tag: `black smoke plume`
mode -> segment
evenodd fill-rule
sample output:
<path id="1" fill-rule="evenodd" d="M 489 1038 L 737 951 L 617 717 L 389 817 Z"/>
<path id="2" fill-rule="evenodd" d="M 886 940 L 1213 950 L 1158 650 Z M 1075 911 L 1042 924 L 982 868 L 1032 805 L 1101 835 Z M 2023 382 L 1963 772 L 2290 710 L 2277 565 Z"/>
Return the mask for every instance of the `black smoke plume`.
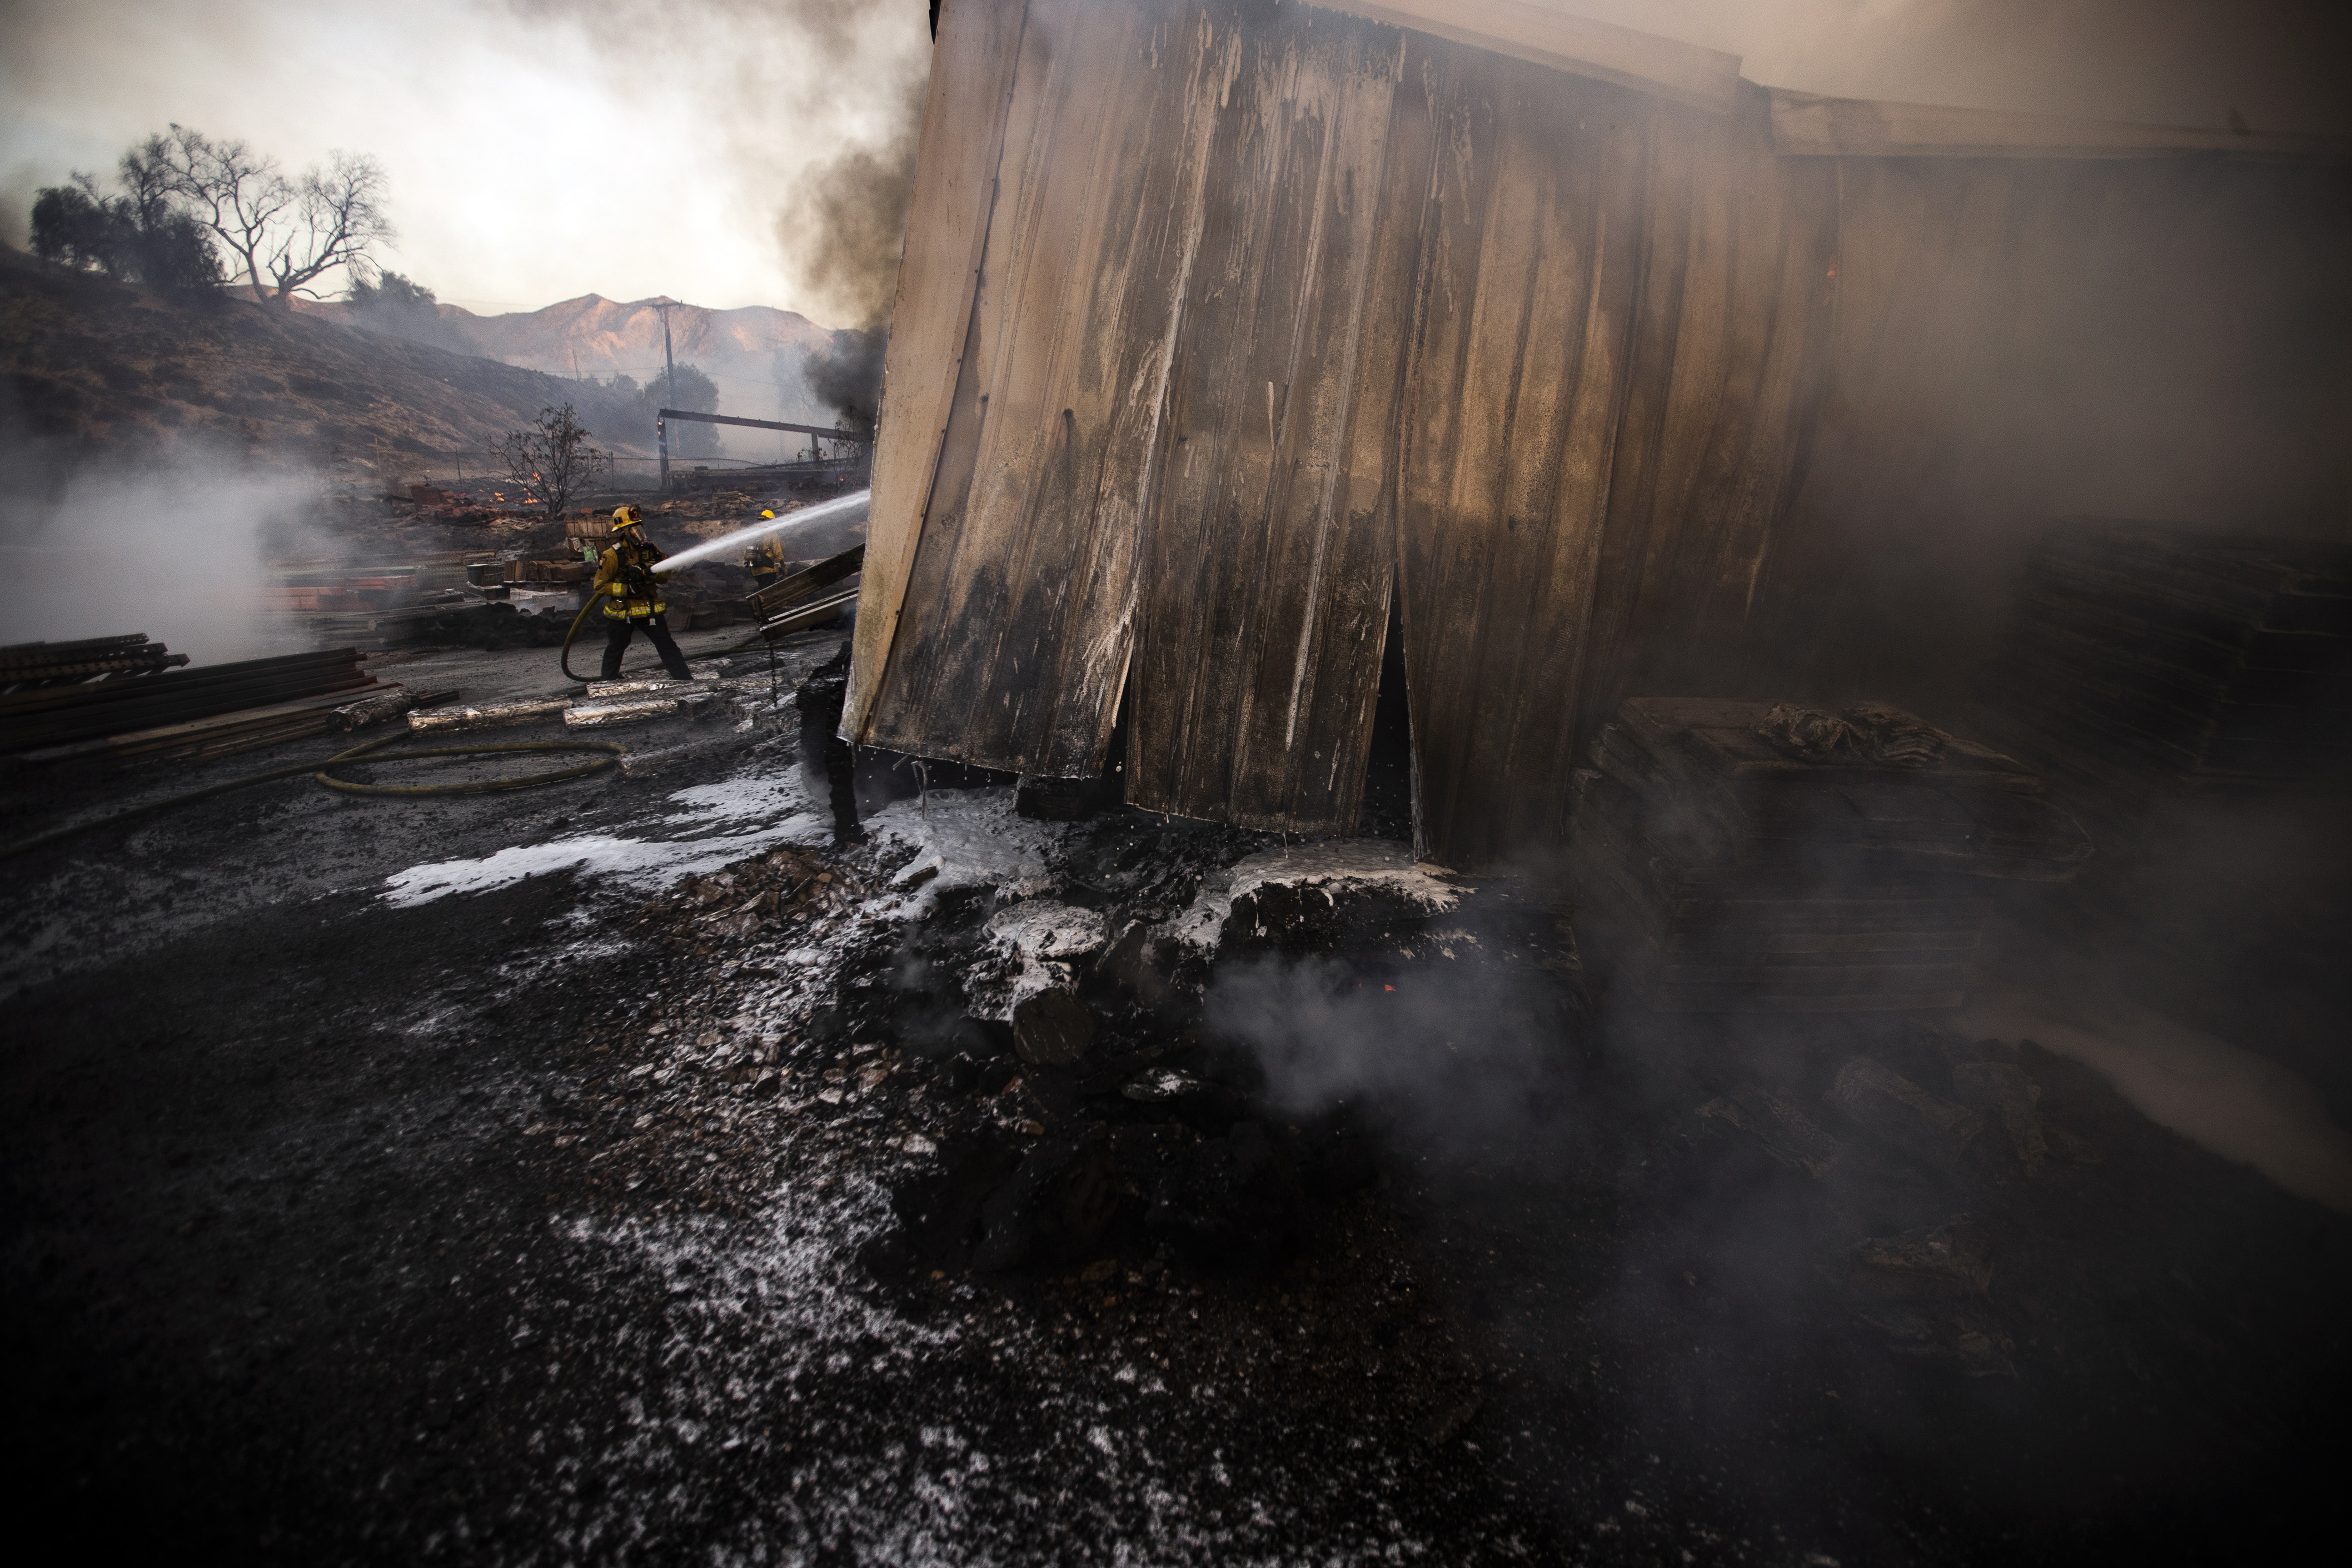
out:
<path id="1" fill-rule="evenodd" d="M 856 323 L 834 334 L 830 347 L 809 356 L 803 371 L 813 395 L 856 428 L 871 431 L 878 407 L 884 350 L 903 240 L 919 127 L 922 81 L 907 83 L 886 139 L 873 146 L 853 146 L 801 176 L 778 222 L 778 238 L 814 296 Z"/>

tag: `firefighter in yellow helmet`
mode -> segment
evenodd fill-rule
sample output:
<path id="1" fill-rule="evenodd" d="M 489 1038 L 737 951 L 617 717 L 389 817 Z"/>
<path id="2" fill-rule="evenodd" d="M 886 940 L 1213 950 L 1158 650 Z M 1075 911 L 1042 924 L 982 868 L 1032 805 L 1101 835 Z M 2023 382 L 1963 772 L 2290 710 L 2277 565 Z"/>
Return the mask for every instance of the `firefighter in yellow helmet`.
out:
<path id="1" fill-rule="evenodd" d="M 602 552 L 591 593 L 603 596 L 608 638 L 601 668 L 604 679 L 618 677 L 625 652 L 635 631 L 643 629 L 652 643 L 667 674 L 679 680 L 689 679 L 689 670 L 666 623 L 666 604 L 652 568 L 665 554 L 645 539 L 638 508 L 625 504 L 614 512 L 611 530 L 613 543 Z"/>
<path id="2" fill-rule="evenodd" d="M 753 542 L 747 551 L 743 564 L 754 577 L 754 592 L 766 588 L 777 581 L 788 561 L 780 536 L 771 533 Z M 772 520 L 776 513 L 772 510 L 766 510 L 760 514 L 763 521 Z"/>

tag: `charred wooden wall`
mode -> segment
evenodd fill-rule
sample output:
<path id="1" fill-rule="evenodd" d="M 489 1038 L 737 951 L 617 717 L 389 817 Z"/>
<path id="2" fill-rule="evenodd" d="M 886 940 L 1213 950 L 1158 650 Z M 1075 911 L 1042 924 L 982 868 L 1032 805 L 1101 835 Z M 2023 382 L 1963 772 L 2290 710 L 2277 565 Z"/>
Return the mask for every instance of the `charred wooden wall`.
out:
<path id="1" fill-rule="evenodd" d="M 1078 775 L 1101 767 L 1122 691 L 1130 691 L 1128 796 L 1153 809 L 1290 830 L 1346 829 L 1359 800 L 1392 594 L 1400 603 L 1427 851 L 1455 865 L 1489 867 L 1565 832 L 1574 748 L 1626 696 L 1820 681 L 1819 660 L 1873 661 L 1885 580 L 1944 510 L 1921 505 L 1985 418 L 1937 393 L 1937 363 L 2012 363 L 2051 306 L 2032 285 L 2087 232 L 2143 233 L 2104 163 L 2053 189 L 2048 163 L 1780 156 L 1766 91 L 1742 84 L 1727 113 L 1332 12 L 1266 0 L 952 0 L 943 12 L 886 379 L 886 410 L 846 730 L 860 742 L 1024 772 Z M 2202 176 L 2163 163 L 2126 189 L 2170 190 Z"/>

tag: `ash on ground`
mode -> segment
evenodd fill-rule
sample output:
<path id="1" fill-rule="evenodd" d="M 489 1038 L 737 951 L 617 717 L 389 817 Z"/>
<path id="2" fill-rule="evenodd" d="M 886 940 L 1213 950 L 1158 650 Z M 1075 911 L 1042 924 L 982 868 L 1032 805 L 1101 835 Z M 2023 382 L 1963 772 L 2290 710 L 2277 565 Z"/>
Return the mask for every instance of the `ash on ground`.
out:
<path id="1" fill-rule="evenodd" d="M 848 847 L 780 710 L 748 720 L 740 741 L 532 809 L 455 807 L 427 821 L 304 795 L 210 805 L 116 846 L 26 867 L 26 910 L 106 949 L 20 991 L 9 1077 L 9 1321 L 36 1355 L 21 1405 L 46 1435 L 29 1479 L 140 1540 L 249 1559 L 545 1562 L 1968 1562 L 2239 1556 L 2303 1519 L 2282 1453 L 2319 1450 L 2345 1356 L 2327 1308 L 2352 1260 L 2344 1221 L 2149 1122 L 2088 1068 L 2024 1042 L 1902 1022 L 1706 1025 L 1619 1016 L 1587 991 L 1563 914 L 1511 880 L 1455 878 L 1385 838 L 1308 844 L 1109 807 L 1075 823 L 1020 816 L 1017 786 L 926 790 L 904 769 Z"/>

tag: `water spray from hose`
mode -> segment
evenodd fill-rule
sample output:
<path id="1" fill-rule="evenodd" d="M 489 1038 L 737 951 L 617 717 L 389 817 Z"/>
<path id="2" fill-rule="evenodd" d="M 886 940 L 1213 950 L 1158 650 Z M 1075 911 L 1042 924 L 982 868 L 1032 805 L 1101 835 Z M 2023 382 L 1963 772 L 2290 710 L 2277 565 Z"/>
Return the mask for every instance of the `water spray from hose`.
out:
<path id="1" fill-rule="evenodd" d="M 667 556 L 652 568 L 657 574 L 667 574 L 738 549 L 752 542 L 821 522 L 837 522 L 864 512 L 870 500 L 871 489 L 862 489 L 824 502 L 757 523 Z"/>

